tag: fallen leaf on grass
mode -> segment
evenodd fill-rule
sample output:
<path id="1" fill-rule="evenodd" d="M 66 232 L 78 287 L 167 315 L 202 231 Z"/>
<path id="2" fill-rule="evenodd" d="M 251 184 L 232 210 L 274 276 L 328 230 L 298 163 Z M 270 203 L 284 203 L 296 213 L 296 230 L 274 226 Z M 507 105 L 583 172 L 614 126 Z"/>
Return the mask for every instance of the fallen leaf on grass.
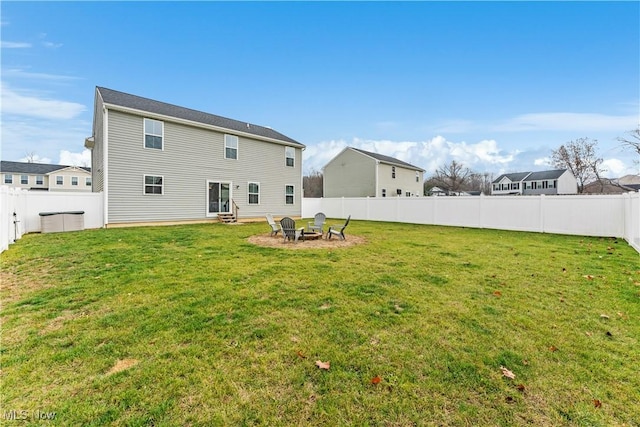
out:
<path id="1" fill-rule="evenodd" d="M 593 399 L 594 407 L 596 408 L 600 408 L 602 405 L 601 401 L 597 399 Z"/>
<path id="2" fill-rule="evenodd" d="M 514 398 L 511 396 L 506 396 L 505 399 L 506 403 L 514 403 Z"/>
<path id="3" fill-rule="evenodd" d="M 518 384 L 516 387 L 519 391 L 524 392 L 526 388 L 523 384 Z"/>
<path id="4" fill-rule="evenodd" d="M 381 382 L 381 378 L 379 376 L 375 376 L 375 377 L 371 379 L 371 383 L 375 385 L 379 384 Z"/>
<path id="5" fill-rule="evenodd" d="M 318 368 L 326 370 L 329 370 L 330 368 L 330 362 L 323 362 L 319 360 L 318 359 L 315 363 Z"/>
<path id="6" fill-rule="evenodd" d="M 513 372 L 502 366 L 500 368 L 502 372 L 503 375 L 508 378 L 513 379 L 515 378 L 515 374 Z"/>
<path id="7" fill-rule="evenodd" d="M 551 352 L 555 352 L 558 351 L 558 348 L 554 346 L 550 346 L 549 349 Z"/>
<path id="8" fill-rule="evenodd" d="M 303 359 L 307 357 L 300 351 L 297 352 L 298 357 L 302 358 Z"/>
<path id="9" fill-rule="evenodd" d="M 589 280 L 593 280 L 594 278 L 594 276 L 592 275 L 584 275 L 583 277 Z"/>
<path id="10" fill-rule="evenodd" d="M 493 294 L 494 296 L 498 296 L 498 297 L 502 295 L 500 291 L 494 291 Z"/>
<path id="11" fill-rule="evenodd" d="M 602 314 L 601 313 L 600 318 L 604 319 L 608 319 L 610 318 L 609 316 L 605 314 Z"/>

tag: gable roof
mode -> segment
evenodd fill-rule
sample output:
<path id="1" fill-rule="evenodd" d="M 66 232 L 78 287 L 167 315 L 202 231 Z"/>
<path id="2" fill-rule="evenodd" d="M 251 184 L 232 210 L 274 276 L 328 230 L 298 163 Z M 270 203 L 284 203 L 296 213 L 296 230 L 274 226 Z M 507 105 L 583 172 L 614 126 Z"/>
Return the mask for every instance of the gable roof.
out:
<path id="1" fill-rule="evenodd" d="M 556 170 L 552 170 L 533 172 L 523 172 L 504 174 L 501 175 L 491 183 L 499 183 L 504 177 L 508 178 L 511 182 L 530 181 L 544 180 L 557 179 L 568 170 L 566 169 L 560 169 Z"/>
<path id="2" fill-rule="evenodd" d="M 410 164 L 392 157 L 376 153 L 370 152 L 360 149 L 352 147 L 348 147 L 353 150 L 361 153 L 371 157 L 383 163 L 400 166 L 406 168 L 423 172 L 425 172 L 425 170 L 416 166 Z"/>
<path id="3" fill-rule="evenodd" d="M 33 163 L 9 161 L 0 161 L 0 171 L 4 173 L 6 172 L 27 174 L 36 175 L 45 175 L 55 171 L 67 168 L 72 168 L 72 166 L 64 165 Z M 82 169 L 88 172 L 91 172 L 91 168 L 87 167 L 78 167 L 78 169 Z"/>
<path id="4" fill-rule="evenodd" d="M 551 170 L 536 172 L 532 172 L 525 180 L 525 181 L 548 180 L 553 179 L 557 179 L 567 171 L 566 169 L 560 169 L 558 170 Z"/>
<path id="5" fill-rule="evenodd" d="M 96 87 L 96 90 L 100 95 L 105 104 L 171 117 L 213 126 L 265 138 L 273 139 L 293 145 L 304 147 L 304 145 L 270 128 L 227 118 L 146 98 L 102 87 Z"/>
<path id="6" fill-rule="evenodd" d="M 507 178 L 508 179 L 512 182 L 519 182 L 525 179 L 531 172 L 521 172 L 517 173 L 514 173 L 502 174 L 491 183 L 499 183 L 503 178 Z"/>

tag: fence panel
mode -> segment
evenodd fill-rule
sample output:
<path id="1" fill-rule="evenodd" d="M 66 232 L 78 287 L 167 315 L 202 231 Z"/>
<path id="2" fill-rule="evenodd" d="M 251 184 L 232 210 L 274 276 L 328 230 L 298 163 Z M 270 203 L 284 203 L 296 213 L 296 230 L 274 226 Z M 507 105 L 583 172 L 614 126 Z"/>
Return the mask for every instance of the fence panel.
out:
<path id="1" fill-rule="evenodd" d="M 354 219 L 482 228 L 606 237 L 623 237 L 640 253 L 640 192 L 617 195 L 528 196 L 470 196 L 448 197 L 393 198 L 337 198 L 303 199 L 303 207 L 308 200 L 313 200 L 314 212 L 323 211 L 328 217 L 345 218 L 349 215 Z M 303 209 L 307 218 L 314 215 Z"/>

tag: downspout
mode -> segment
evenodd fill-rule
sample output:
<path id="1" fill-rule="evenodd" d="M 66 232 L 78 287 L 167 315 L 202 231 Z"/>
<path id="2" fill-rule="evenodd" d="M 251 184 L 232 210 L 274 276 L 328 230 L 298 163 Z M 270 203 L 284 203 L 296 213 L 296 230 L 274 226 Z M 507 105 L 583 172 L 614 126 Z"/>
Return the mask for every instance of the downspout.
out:
<path id="1" fill-rule="evenodd" d="M 381 195 L 379 195 L 380 188 L 379 187 L 379 166 L 380 162 L 377 160 L 376 159 L 375 172 L 375 192 L 374 197 L 381 197 Z"/>
<path id="2" fill-rule="evenodd" d="M 103 226 L 106 228 L 109 221 L 108 218 L 108 194 L 109 190 L 108 181 L 108 109 L 103 106 L 103 113 L 104 117 L 103 124 L 103 160 L 102 158 L 103 163 L 102 167 L 103 167 L 103 222 L 104 222 Z"/>

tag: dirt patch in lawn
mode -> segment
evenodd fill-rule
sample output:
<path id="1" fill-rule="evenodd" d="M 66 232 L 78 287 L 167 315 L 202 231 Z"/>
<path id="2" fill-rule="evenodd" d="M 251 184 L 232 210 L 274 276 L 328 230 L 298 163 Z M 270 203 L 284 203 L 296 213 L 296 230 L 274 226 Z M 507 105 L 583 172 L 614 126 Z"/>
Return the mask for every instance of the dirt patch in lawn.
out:
<path id="1" fill-rule="evenodd" d="M 122 360 L 117 360 L 117 361 L 113 367 L 106 373 L 107 376 L 126 370 L 138 364 L 139 362 L 138 360 L 134 359 L 124 359 Z"/>
<path id="2" fill-rule="evenodd" d="M 351 235 L 347 235 L 345 240 L 340 240 L 336 238 L 328 239 L 307 240 L 303 241 L 299 240 L 298 242 L 286 241 L 280 236 L 260 235 L 255 235 L 248 238 L 249 242 L 256 245 L 277 248 L 297 250 L 312 249 L 327 249 L 348 247 L 361 244 L 366 243 L 365 237 Z"/>

